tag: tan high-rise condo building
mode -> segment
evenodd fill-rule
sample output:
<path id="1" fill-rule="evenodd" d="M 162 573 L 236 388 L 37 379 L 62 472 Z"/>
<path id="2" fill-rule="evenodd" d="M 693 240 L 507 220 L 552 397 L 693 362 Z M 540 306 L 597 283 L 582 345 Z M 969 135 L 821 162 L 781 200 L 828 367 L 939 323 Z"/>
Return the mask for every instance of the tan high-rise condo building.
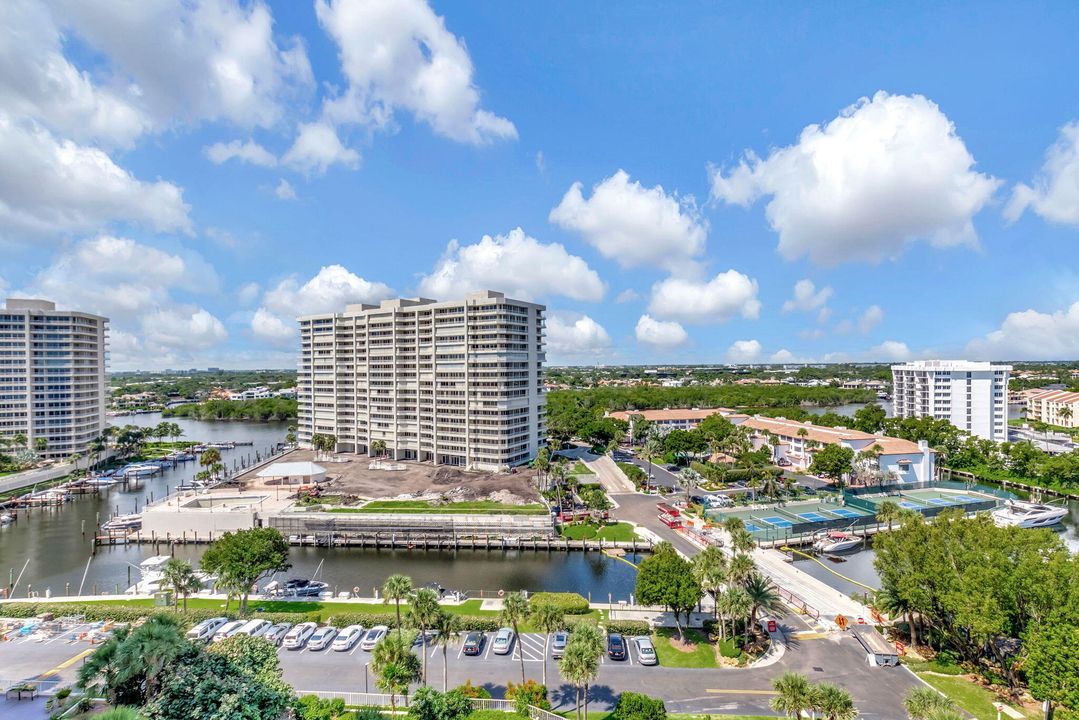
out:
<path id="1" fill-rule="evenodd" d="M 45 458 L 67 458 L 73 454 L 86 452 L 92 440 L 104 431 L 107 390 L 106 364 L 108 319 L 79 311 L 57 310 L 54 302 L 28 299 L 8 299 L 0 313 L 0 436 L 10 441 L 17 437 Z"/>
<path id="2" fill-rule="evenodd" d="M 463 300 L 441 302 L 424 298 L 384 300 L 380 305 L 348 305 L 342 313 L 300 316 L 301 355 L 297 387 L 299 411 L 297 434 L 301 445 L 310 446 L 313 435 L 335 436 L 337 451 L 494 471 L 529 461 L 546 441 L 546 400 L 543 382 L 545 306 L 506 298 L 502 293 L 487 291 L 468 294 Z"/>

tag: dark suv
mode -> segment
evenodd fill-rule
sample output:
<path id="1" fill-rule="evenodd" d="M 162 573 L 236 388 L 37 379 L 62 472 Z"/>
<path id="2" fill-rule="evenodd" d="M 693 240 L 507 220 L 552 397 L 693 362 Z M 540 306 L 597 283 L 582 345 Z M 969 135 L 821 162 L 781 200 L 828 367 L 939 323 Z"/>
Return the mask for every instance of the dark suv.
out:
<path id="1" fill-rule="evenodd" d="M 463 653 L 466 655 L 477 655 L 481 654 L 484 641 L 484 634 L 480 632 L 470 632 L 466 637 L 463 646 Z"/>
<path id="2" fill-rule="evenodd" d="M 613 660 L 626 660 L 626 646 L 623 637 L 619 634 L 609 634 L 607 640 L 607 652 L 609 657 Z"/>

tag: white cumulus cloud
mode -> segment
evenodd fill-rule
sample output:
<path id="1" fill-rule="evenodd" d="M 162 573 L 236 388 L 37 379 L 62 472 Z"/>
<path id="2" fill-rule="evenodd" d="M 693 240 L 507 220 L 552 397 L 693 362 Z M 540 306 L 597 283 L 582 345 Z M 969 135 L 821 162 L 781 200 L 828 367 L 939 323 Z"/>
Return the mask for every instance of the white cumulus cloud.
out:
<path id="1" fill-rule="evenodd" d="M 394 296 L 394 291 L 383 283 L 370 281 L 356 275 L 344 267 L 336 264 L 322 267 L 316 275 L 301 285 L 295 277 L 286 278 L 265 293 L 261 304 L 252 317 L 252 332 L 258 337 L 271 342 L 283 344 L 292 342 L 296 335 L 295 317 L 303 315 L 344 311 L 346 304 L 367 303 L 376 303 Z"/>
<path id="2" fill-rule="evenodd" d="M 751 363 L 757 361 L 761 353 L 762 349 L 761 343 L 754 339 L 749 340 L 738 340 L 732 343 L 726 352 L 726 358 L 728 362 L 735 363 Z"/>
<path id="3" fill-rule="evenodd" d="M 967 352 L 971 357 L 996 360 L 1072 360 L 1079 356 L 1079 302 L 1075 302 L 1070 307 L 1050 313 L 1030 309 L 1009 314 L 998 329 L 970 342 L 967 346 Z"/>
<path id="4" fill-rule="evenodd" d="M 177 122 L 226 121 L 244 127 L 271 127 L 283 118 L 289 101 L 314 82 L 303 44 L 297 37 L 280 46 L 274 38 L 274 19 L 267 3 L 235 0 L 193 0 L 189 2 L 48 0 L 56 26 L 79 37 L 104 57 L 109 86 L 130 88 L 126 96 L 161 128 Z"/>
<path id="5" fill-rule="evenodd" d="M 581 257 L 570 254 L 560 243 L 545 244 L 528 235 L 519 227 L 504 235 L 486 236 L 476 243 L 466 246 L 452 240 L 431 273 L 422 277 L 419 284 L 419 294 L 439 299 L 450 299 L 466 292 L 488 289 L 501 291 L 512 297 L 527 300 L 549 295 L 559 295 L 582 301 L 599 301 L 607 289 L 600 277 Z"/>
<path id="6" fill-rule="evenodd" d="M 117 165 L 101 150 L 58 138 L 46 129 L 35 124 L 21 123 L 0 112 L 0 232 L 5 235 L 95 232 L 116 222 L 136 223 L 157 231 L 190 231 L 189 206 L 183 202 L 182 189 L 166 181 L 143 182 Z"/>
<path id="7" fill-rule="evenodd" d="M 796 359 L 793 353 L 787 349 L 780 349 L 772 354 L 769 359 L 771 363 L 781 364 L 795 362 Z"/>
<path id="8" fill-rule="evenodd" d="M 547 346 L 550 351 L 562 355 L 584 355 L 601 353 L 610 347 L 611 339 L 605 328 L 589 316 L 561 311 L 551 311 L 546 317 Z"/>
<path id="9" fill-rule="evenodd" d="M 884 315 L 884 311 L 877 305 L 871 305 L 862 313 L 858 320 L 858 329 L 863 334 L 868 334 L 883 321 Z"/>
<path id="10" fill-rule="evenodd" d="M 381 128 L 390 123 L 397 109 L 411 113 L 416 119 L 431 126 L 436 133 L 454 140 L 478 145 L 518 136 L 513 123 L 480 107 L 480 93 L 473 80 L 474 68 L 465 44 L 447 29 L 445 21 L 423 0 L 399 0 L 395 2 L 376 0 L 315 0 L 315 10 L 318 21 L 338 46 L 342 72 L 348 84 L 343 93 L 329 102 L 324 109 L 325 118 L 335 123 L 358 123 Z"/>
<path id="11" fill-rule="evenodd" d="M 277 198 L 283 200 L 294 200 L 297 196 L 294 187 L 289 182 L 283 178 L 281 178 L 278 184 L 274 189 L 274 193 Z"/>
<path id="12" fill-rule="evenodd" d="M 674 273 L 684 274 L 697 263 L 693 260 L 704 251 L 708 229 L 707 221 L 701 217 L 692 197 L 681 198 L 668 193 L 659 185 L 648 189 L 630 178 L 626 171 L 621 170 L 593 187 L 591 198 L 584 199 L 581 182 L 574 183 L 549 215 L 550 221 L 564 228 L 578 232 L 605 257 L 615 260 L 622 267 L 649 266 L 663 267 Z"/>
<path id="13" fill-rule="evenodd" d="M 784 302 L 782 309 L 785 313 L 797 310 L 807 312 L 822 308 L 832 295 L 834 290 L 830 287 L 824 287 L 818 290 L 811 279 L 801 279 L 794 285 L 792 298 Z"/>
<path id="14" fill-rule="evenodd" d="M 991 198 L 1001 181 L 974 170 L 975 160 L 939 106 L 922 96 L 890 95 L 882 91 L 843 110 L 838 117 L 824 125 L 810 125 L 803 130 L 797 144 L 776 149 L 763 159 L 750 153 L 730 172 L 712 170 L 712 196 L 724 202 L 747 206 L 761 196 L 770 196 L 766 209 L 767 220 L 779 236 L 778 252 L 788 260 L 807 257 L 816 264 L 831 265 L 853 261 L 877 262 L 900 255 L 908 243 L 923 239 L 938 247 L 977 244 L 973 218 Z"/>
<path id="15" fill-rule="evenodd" d="M 1028 207 L 1044 219 L 1057 223 L 1079 226 L 1079 122 L 1072 122 L 1061 128 L 1057 142 L 1048 149 L 1043 167 L 1033 182 L 1033 186 L 1021 183 L 1016 185 L 1005 211 L 1006 218 L 1016 220 Z"/>
<path id="16" fill-rule="evenodd" d="M 283 164 L 299 171 L 310 174 L 321 174 L 334 164 L 340 164 L 353 170 L 359 166 L 361 157 L 357 151 L 344 145 L 339 138 L 336 128 L 324 122 L 301 123 L 297 136 L 292 145 L 282 158 Z"/>
<path id="17" fill-rule="evenodd" d="M 653 285 L 648 312 L 660 318 L 677 320 L 690 323 L 702 323 L 721 322 L 740 316 L 747 319 L 756 319 L 759 315 L 761 304 L 757 298 L 758 288 L 757 281 L 733 269 L 718 274 L 710 280 L 698 281 L 676 277 L 670 277 Z"/>
<path id="18" fill-rule="evenodd" d="M 867 359 L 878 361 L 900 362 L 909 360 L 913 358 L 913 354 L 906 343 L 893 340 L 887 340 L 867 351 Z"/>
<path id="19" fill-rule="evenodd" d="M 635 329 L 637 342 L 659 348 L 667 348 L 674 347 L 684 344 L 688 339 L 688 334 L 681 324 L 671 321 L 659 321 L 646 314 L 640 317 Z"/>
<path id="20" fill-rule="evenodd" d="M 206 147 L 204 151 L 212 163 L 220 165 L 230 160 L 235 159 L 241 162 L 263 167 L 274 167 L 277 163 L 277 158 L 268 150 L 253 140 L 242 141 L 238 140 L 233 140 L 227 143 L 218 142 Z"/>
<path id="21" fill-rule="evenodd" d="M 144 315 L 142 319 L 142 336 L 146 342 L 159 344 L 171 348 L 183 348 L 189 350 L 203 350 L 224 342 L 228 338 L 228 334 L 222 322 L 205 309 L 187 305 L 180 305 L 166 308 L 159 308 Z"/>

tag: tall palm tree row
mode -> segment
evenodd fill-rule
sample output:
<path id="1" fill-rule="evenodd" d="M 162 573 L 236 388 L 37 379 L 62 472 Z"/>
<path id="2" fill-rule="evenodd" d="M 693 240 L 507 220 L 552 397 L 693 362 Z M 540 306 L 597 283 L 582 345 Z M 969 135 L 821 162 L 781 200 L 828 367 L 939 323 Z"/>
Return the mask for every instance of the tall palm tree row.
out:
<path id="1" fill-rule="evenodd" d="M 398 635 L 400 638 L 402 632 L 401 611 L 400 607 L 401 601 L 407 599 L 413 591 L 413 584 L 411 578 L 407 576 L 399 574 L 395 574 L 388 577 L 384 583 L 382 589 L 385 604 L 393 600 L 395 606 Z"/>
<path id="2" fill-rule="evenodd" d="M 518 591 L 510 593 L 504 599 L 499 621 L 512 627 L 516 638 L 516 642 L 520 643 L 519 625 L 526 620 L 529 614 L 529 601 L 523 592 Z M 520 651 L 521 682 L 525 683 L 524 652 Z"/>

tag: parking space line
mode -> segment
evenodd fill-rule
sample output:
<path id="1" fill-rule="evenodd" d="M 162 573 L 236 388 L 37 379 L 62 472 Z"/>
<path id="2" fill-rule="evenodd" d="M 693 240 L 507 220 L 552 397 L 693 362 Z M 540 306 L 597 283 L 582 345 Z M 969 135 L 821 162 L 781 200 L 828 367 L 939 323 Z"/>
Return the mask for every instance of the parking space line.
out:
<path id="1" fill-rule="evenodd" d="M 462 658 L 463 652 L 463 647 L 464 643 L 462 642 L 460 646 L 457 656 L 458 661 Z"/>
<path id="2" fill-rule="evenodd" d="M 484 660 L 486 661 L 489 657 L 492 645 L 493 645 L 493 641 L 489 642 L 486 641 L 486 635 L 485 637 L 486 650 L 484 654 Z"/>
<path id="3" fill-rule="evenodd" d="M 736 689 L 705 689 L 705 692 L 713 694 L 738 694 L 761 695 L 777 695 L 778 693 L 772 690 L 758 690 Z"/>

